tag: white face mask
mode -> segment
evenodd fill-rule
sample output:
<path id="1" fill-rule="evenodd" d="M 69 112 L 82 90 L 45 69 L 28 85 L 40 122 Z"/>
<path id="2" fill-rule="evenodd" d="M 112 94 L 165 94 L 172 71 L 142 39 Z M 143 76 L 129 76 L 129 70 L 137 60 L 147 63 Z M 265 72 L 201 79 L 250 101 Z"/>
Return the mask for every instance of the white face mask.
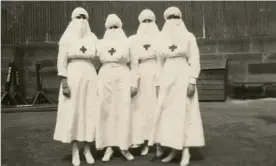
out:
<path id="1" fill-rule="evenodd" d="M 167 20 L 168 24 L 172 26 L 177 26 L 181 25 L 182 21 L 181 19 L 169 19 L 171 20 Z"/>
<path id="2" fill-rule="evenodd" d="M 76 31 L 77 32 L 79 33 L 80 37 L 83 37 L 87 29 L 86 22 L 86 20 L 80 19 L 75 19 L 77 20 L 73 20 L 75 21 L 75 25 Z"/>
<path id="3" fill-rule="evenodd" d="M 118 37 L 120 30 L 119 28 L 108 28 L 108 31 L 109 35 L 114 37 L 115 39 L 117 35 Z M 118 25 L 113 25 L 113 26 L 117 26 Z M 111 26 L 111 27 L 112 27 L 112 26 Z"/>
<path id="4" fill-rule="evenodd" d="M 119 37 L 120 36 L 119 29 L 109 29 L 106 31 L 106 35 L 110 37 L 111 38 L 115 39 Z"/>
<path id="5" fill-rule="evenodd" d="M 116 29 L 107 29 L 104 35 L 104 38 L 112 40 L 116 39 L 114 40 L 121 39 L 125 39 L 126 37 L 124 31 L 120 28 Z"/>
<path id="6" fill-rule="evenodd" d="M 151 34 L 157 32 L 158 32 L 158 28 L 155 23 L 156 22 L 152 22 L 150 23 L 141 23 L 139 26 L 138 32 L 145 34 Z"/>

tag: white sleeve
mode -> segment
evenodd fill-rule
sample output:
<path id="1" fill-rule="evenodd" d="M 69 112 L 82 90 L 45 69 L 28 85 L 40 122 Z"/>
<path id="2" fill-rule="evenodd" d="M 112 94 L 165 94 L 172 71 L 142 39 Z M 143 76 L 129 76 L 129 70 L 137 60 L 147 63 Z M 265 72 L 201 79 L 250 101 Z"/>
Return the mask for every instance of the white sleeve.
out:
<path id="1" fill-rule="evenodd" d="M 191 38 L 191 39 L 189 43 L 188 61 L 191 70 L 190 71 L 190 81 L 188 81 L 192 84 L 196 84 L 196 81 L 199 76 L 200 72 L 200 55 L 198 46 L 196 40 L 195 36 L 192 33 Z"/>
<path id="2" fill-rule="evenodd" d="M 161 72 L 164 64 L 164 60 L 165 61 L 163 57 L 157 55 L 156 63 L 157 63 L 156 71 L 155 78 L 155 86 L 160 86 L 160 82 Z"/>
<path id="3" fill-rule="evenodd" d="M 59 49 L 58 53 L 57 64 L 58 76 L 60 76 L 67 77 L 67 72 L 68 58 L 66 50 L 66 47 L 61 45 L 59 45 Z"/>
<path id="4" fill-rule="evenodd" d="M 164 41 L 163 36 L 158 36 L 158 37 L 155 42 L 155 46 L 156 62 L 157 64 L 155 78 L 155 86 L 160 86 L 160 82 L 161 74 L 162 69 L 165 62 L 165 53 L 166 55 L 164 48 L 164 43 L 159 41 Z"/>
<path id="5" fill-rule="evenodd" d="M 92 33 L 94 41 L 93 44 L 94 49 L 95 47 L 95 54 L 93 58 L 97 58 L 98 57 L 98 53 L 97 49 L 99 40 L 95 34 L 93 33 Z"/>
<path id="6" fill-rule="evenodd" d="M 129 37 L 130 45 L 130 60 L 131 76 L 131 86 L 135 88 L 138 88 L 140 78 L 139 71 L 139 58 L 138 58 L 136 53 L 135 46 L 133 43 L 133 37 L 131 37 L 130 39 Z"/>
<path id="7" fill-rule="evenodd" d="M 131 59 L 131 41 L 128 39 L 126 42 L 126 46 L 128 49 L 127 55 L 126 55 L 125 59 L 127 63 L 130 63 Z"/>

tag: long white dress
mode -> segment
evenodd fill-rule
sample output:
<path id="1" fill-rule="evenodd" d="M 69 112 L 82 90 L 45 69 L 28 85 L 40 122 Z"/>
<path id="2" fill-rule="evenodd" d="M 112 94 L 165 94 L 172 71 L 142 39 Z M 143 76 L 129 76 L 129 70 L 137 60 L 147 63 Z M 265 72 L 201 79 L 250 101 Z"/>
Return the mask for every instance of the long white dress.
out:
<path id="1" fill-rule="evenodd" d="M 154 116 L 157 109 L 157 105 L 156 86 L 158 86 L 159 80 L 158 66 L 157 59 L 157 43 L 156 36 L 148 35 L 136 35 L 131 37 L 131 68 L 133 76 L 133 86 L 138 87 L 138 91 L 137 95 L 132 98 L 131 116 L 132 122 L 131 128 L 132 144 L 143 144 L 145 140 L 149 140 L 154 124 Z"/>
<path id="2" fill-rule="evenodd" d="M 191 147 L 204 146 L 205 144 L 201 115 L 200 114 L 197 90 L 192 98 L 187 97 L 187 90 L 191 77 L 197 78 L 200 72 L 199 55 L 198 47 L 194 35 L 188 32 L 188 40 L 179 40 L 173 41 L 170 37 L 165 35 L 164 42 L 160 48 L 161 55 L 165 60 L 165 62 L 161 72 L 160 81 L 160 93 L 158 99 L 158 111 L 155 117 L 155 127 L 150 139 L 149 144 L 150 146 L 154 143 L 159 143 L 163 146 L 170 147 L 176 149 L 181 150 L 185 147 Z M 173 49 L 173 45 L 178 48 Z"/>
<path id="3" fill-rule="evenodd" d="M 103 64 L 99 72 L 99 86 L 100 108 L 97 125 L 96 144 L 96 149 L 102 149 L 106 147 L 114 146 L 118 147 L 122 150 L 127 150 L 130 145 L 130 137 L 129 133 L 130 127 L 130 104 L 131 98 L 130 93 L 131 85 L 131 81 L 130 68 L 126 65 L 130 62 L 129 47 L 129 43 L 127 38 L 120 40 L 106 40 L 104 39 L 99 42 L 98 49 L 100 60 Z"/>
<path id="4" fill-rule="evenodd" d="M 58 75 L 67 77 L 68 85 L 72 94 L 70 98 L 65 97 L 62 92 L 62 87 L 60 87 L 57 117 L 56 125 L 54 135 L 54 140 L 60 141 L 64 143 L 70 143 L 75 140 L 78 141 L 82 141 L 93 142 L 95 139 L 95 117 L 97 110 L 97 87 L 98 79 L 96 71 L 92 61 L 96 55 L 96 44 L 97 38 L 93 33 L 92 37 L 77 41 L 72 44 L 59 45 L 58 64 L 57 63 L 58 71 Z"/>

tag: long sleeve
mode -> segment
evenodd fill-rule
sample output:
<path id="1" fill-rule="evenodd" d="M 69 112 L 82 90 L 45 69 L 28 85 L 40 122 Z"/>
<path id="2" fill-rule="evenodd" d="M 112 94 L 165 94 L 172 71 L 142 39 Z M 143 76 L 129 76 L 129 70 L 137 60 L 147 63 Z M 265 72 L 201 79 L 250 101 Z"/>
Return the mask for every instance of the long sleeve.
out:
<path id="1" fill-rule="evenodd" d="M 192 33 L 191 35 L 191 39 L 189 43 L 188 62 L 190 66 L 190 81 L 188 81 L 192 84 L 196 84 L 196 81 L 199 76 L 200 72 L 200 55 L 198 46 L 196 40 L 195 36 Z"/>
<path id="2" fill-rule="evenodd" d="M 129 36 L 130 50 L 130 60 L 131 76 L 131 86 L 135 88 L 138 88 L 140 78 L 139 71 L 139 58 L 137 56 L 137 50 L 135 48 L 134 38 L 132 35 L 130 38 Z"/>
<path id="3" fill-rule="evenodd" d="M 58 75 L 59 76 L 67 77 L 67 71 L 68 59 L 67 55 L 66 48 L 65 46 L 61 46 L 60 44 L 59 49 L 57 61 L 57 65 Z"/>
<path id="4" fill-rule="evenodd" d="M 157 59 L 156 63 L 157 63 L 156 67 L 155 82 L 155 86 L 160 86 L 160 81 L 161 73 L 163 66 L 164 62 L 164 58 L 160 56 L 157 55 L 157 57 L 156 61 Z"/>
<path id="5" fill-rule="evenodd" d="M 137 88 L 138 88 L 140 78 L 139 71 L 139 60 L 135 54 L 133 54 L 133 51 L 129 51 L 131 52 L 130 57 L 130 61 L 131 75 L 132 79 L 131 77 L 132 84 L 131 82 L 132 87 Z"/>
<path id="6" fill-rule="evenodd" d="M 155 86 L 160 86 L 160 80 L 162 72 L 162 69 L 165 62 L 165 53 L 164 46 L 165 48 L 164 43 L 164 39 L 162 37 L 164 36 L 159 36 L 157 37 L 156 38 L 156 39 L 154 43 L 155 44 L 155 48 L 156 62 L 157 63 L 156 66 L 155 84 Z"/>

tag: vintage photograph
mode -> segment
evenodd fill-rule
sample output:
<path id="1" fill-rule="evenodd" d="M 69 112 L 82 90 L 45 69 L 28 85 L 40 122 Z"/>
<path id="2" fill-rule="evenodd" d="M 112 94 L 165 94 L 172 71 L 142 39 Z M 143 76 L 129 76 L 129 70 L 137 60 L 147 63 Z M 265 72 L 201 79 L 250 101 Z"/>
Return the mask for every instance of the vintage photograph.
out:
<path id="1" fill-rule="evenodd" d="M 276 1 L 1 1 L 1 159 L 2 166 L 145 166 L 276 166 Z"/>

